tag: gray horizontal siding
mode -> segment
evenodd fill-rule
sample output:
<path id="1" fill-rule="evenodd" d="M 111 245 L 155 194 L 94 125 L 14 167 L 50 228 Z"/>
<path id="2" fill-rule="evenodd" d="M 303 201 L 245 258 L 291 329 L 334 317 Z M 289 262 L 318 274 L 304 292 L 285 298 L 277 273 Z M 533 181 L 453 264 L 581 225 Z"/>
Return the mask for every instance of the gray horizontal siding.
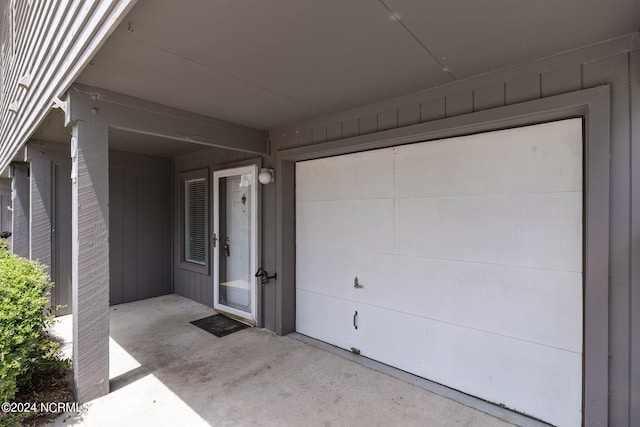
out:
<path id="1" fill-rule="evenodd" d="M 51 106 L 54 98 L 62 95 L 137 0 L 63 1 L 16 1 L 16 25 L 14 50 L 9 31 L 11 22 L 10 1 L 3 2 L 0 42 L 3 46 L 1 59 L 2 65 L 0 111 L 0 171 L 4 170 L 14 156 L 45 117 Z M 27 73 L 31 73 L 32 81 L 28 90 L 18 87 L 18 80 Z M 17 114 L 8 111 L 8 106 L 14 102 L 18 102 L 19 109 Z"/>
<path id="2" fill-rule="evenodd" d="M 172 274 L 171 247 L 172 243 L 171 226 L 171 179 L 172 163 L 169 159 L 111 151 L 109 172 L 110 226 L 110 305 L 154 297 L 172 293 Z"/>
<path id="3" fill-rule="evenodd" d="M 610 316 L 609 343 L 610 353 L 609 376 L 609 424 L 617 426 L 640 426 L 640 72 L 640 35 L 633 34 L 629 36 L 515 67 L 384 102 L 271 132 L 272 143 L 276 151 L 371 133 L 532 100 L 605 84 L 611 87 L 611 105 L 610 260 L 609 312 Z"/>

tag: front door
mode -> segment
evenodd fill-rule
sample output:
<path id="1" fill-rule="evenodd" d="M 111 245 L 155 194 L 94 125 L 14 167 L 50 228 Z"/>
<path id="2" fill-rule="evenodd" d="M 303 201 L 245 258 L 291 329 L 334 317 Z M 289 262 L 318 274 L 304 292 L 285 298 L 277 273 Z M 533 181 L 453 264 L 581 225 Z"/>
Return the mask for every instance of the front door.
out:
<path id="1" fill-rule="evenodd" d="M 256 306 L 256 279 L 254 275 L 257 269 L 257 188 L 256 184 L 257 168 L 255 165 L 218 171 L 214 173 L 214 256 L 216 261 L 214 271 L 214 307 L 217 311 L 230 315 L 248 323 L 255 324 L 257 319 Z"/>

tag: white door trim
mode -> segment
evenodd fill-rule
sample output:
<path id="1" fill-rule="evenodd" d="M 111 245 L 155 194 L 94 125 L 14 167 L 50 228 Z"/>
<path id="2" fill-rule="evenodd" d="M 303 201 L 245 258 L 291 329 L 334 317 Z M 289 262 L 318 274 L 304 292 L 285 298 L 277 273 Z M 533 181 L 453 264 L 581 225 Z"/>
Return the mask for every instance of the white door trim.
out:
<path id="1" fill-rule="evenodd" d="M 252 208 L 250 214 L 251 228 L 250 277 L 253 282 L 253 286 L 251 286 L 251 312 L 249 313 L 219 303 L 219 267 L 218 262 L 220 255 L 221 242 L 218 240 L 213 249 L 214 254 L 213 273 L 214 298 L 213 307 L 217 311 L 232 315 L 253 324 L 257 324 L 257 279 L 252 275 L 257 271 L 258 251 L 258 236 L 260 231 L 258 228 L 259 224 L 258 217 L 259 212 L 257 178 L 258 168 L 256 164 L 240 167 L 215 171 L 213 176 L 214 210 L 214 235 L 221 239 L 219 222 L 220 220 L 220 204 L 219 179 L 236 175 L 251 174 L 251 183 L 253 190 L 250 195 Z"/>

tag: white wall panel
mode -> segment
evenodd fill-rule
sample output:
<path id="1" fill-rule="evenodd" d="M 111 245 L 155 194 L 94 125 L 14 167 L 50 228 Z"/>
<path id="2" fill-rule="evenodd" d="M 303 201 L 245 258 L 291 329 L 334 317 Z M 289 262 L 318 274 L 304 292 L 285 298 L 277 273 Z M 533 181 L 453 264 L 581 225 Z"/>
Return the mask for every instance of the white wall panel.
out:
<path id="1" fill-rule="evenodd" d="M 358 334 L 362 355 L 391 365 L 482 398 L 537 417 L 543 414 L 545 420 L 560 426 L 581 426 L 582 354 L 562 350 L 459 326 L 434 321 L 379 307 L 368 306 L 360 308 Z"/>
<path id="2" fill-rule="evenodd" d="M 342 348 L 349 349 L 357 342 L 355 335 L 356 330 L 353 326 L 353 318 L 355 311 L 359 310 L 359 306 L 352 302 L 342 299 L 303 290 L 298 290 L 296 298 L 296 331 L 333 344 Z M 336 335 L 335 330 L 341 330 L 342 334 Z"/>
<path id="3" fill-rule="evenodd" d="M 373 306 L 382 307 L 433 320 L 462 326 L 576 352 L 582 352 L 582 304 L 566 304 L 568 300 L 580 302 L 582 298 L 582 275 L 578 273 L 454 261 L 435 260 L 418 257 L 306 246 L 297 246 L 297 261 L 298 289 Z M 353 285 L 356 275 L 363 288 L 355 289 Z"/>
<path id="4" fill-rule="evenodd" d="M 548 193 L 490 196 L 420 198 L 398 200 L 397 224 L 399 245 L 398 253 L 437 258 L 533 267 L 578 272 L 582 271 L 582 193 Z"/>
<path id="5" fill-rule="evenodd" d="M 393 218 L 394 212 L 393 199 L 372 199 L 364 200 L 301 202 L 296 203 L 296 220 L 299 237 L 298 244 L 305 245 L 362 250 L 384 251 L 388 252 L 392 251 L 393 233 Z"/>
<path id="6" fill-rule="evenodd" d="M 296 176 L 296 245 L 297 331 L 345 348 L 359 347 L 363 355 L 558 425 L 581 424 L 583 324 L 582 121 L 572 120 L 310 161 L 298 165 Z M 358 330 L 352 326 L 354 311 L 358 309 Z M 363 288 L 353 288 L 356 275 Z"/>
<path id="7" fill-rule="evenodd" d="M 582 155 L 581 119 L 569 120 L 536 125 L 533 132 L 530 127 L 525 127 L 404 146 L 396 148 L 396 196 L 401 197 L 425 197 L 449 195 L 475 195 L 577 191 L 582 191 L 582 162 L 576 162 Z"/>
<path id="8" fill-rule="evenodd" d="M 298 289 L 319 293 L 340 298 L 355 300 L 362 293 L 354 288 L 354 279 L 357 275 L 360 281 L 366 275 L 371 275 L 374 271 L 366 271 L 374 260 L 387 260 L 386 256 L 367 251 L 357 251 L 341 249 L 298 245 L 296 249 L 296 259 L 301 261 L 296 262 L 297 276 L 301 278 L 298 282 Z"/>
<path id="9" fill-rule="evenodd" d="M 311 161 L 301 162 L 296 165 L 296 184 L 298 197 L 296 201 L 321 200 L 342 200 L 356 198 L 360 199 L 393 197 L 394 154 L 392 150 L 377 150 L 368 152 L 358 153 L 348 156 L 340 156 Z"/>

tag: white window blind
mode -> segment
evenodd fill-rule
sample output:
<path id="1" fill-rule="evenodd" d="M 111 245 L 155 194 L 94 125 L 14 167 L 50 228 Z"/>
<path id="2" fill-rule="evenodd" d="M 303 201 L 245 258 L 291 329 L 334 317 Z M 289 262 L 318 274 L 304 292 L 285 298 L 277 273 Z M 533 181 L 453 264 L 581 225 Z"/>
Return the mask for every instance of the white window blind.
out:
<path id="1" fill-rule="evenodd" d="M 185 192 L 184 209 L 185 207 L 184 257 L 185 261 L 199 264 L 206 265 L 206 185 L 205 178 L 197 178 L 193 179 L 185 180 Z"/>

